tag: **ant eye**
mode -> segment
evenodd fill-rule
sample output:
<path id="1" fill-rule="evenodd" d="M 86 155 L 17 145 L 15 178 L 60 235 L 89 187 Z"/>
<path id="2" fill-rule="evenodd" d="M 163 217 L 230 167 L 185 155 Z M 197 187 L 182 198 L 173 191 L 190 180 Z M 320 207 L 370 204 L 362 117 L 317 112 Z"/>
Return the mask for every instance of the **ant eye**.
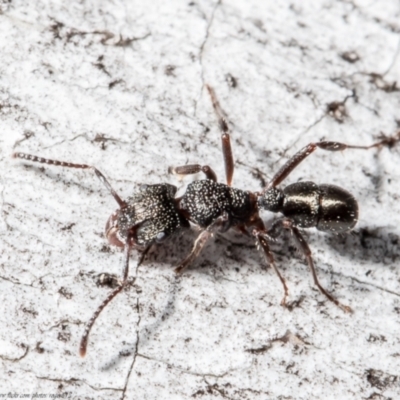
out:
<path id="1" fill-rule="evenodd" d="M 166 236 L 165 232 L 162 232 L 158 233 L 156 237 L 156 241 L 159 243 L 164 241 L 166 239 L 167 235 Z"/>

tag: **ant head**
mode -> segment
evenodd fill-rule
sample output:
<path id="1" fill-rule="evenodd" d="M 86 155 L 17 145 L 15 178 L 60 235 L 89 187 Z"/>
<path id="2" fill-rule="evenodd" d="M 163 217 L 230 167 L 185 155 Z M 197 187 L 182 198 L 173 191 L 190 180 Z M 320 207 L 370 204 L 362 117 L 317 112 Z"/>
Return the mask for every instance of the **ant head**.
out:
<path id="1" fill-rule="evenodd" d="M 283 205 L 284 195 L 281 189 L 273 187 L 264 191 L 258 198 L 258 205 L 259 209 L 261 209 L 273 212 L 278 212 L 281 210 Z"/>
<path id="2" fill-rule="evenodd" d="M 132 246 L 139 248 L 144 248 L 154 242 L 162 242 L 183 225 L 175 201 L 175 194 L 177 190 L 175 186 L 168 184 L 158 184 L 156 185 L 141 185 L 137 193 L 127 199 L 125 203 L 121 208 L 111 215 L 106 225 L 106 236 L 110 243 L 123 248 L 128 233 L 132 240 Z"/>

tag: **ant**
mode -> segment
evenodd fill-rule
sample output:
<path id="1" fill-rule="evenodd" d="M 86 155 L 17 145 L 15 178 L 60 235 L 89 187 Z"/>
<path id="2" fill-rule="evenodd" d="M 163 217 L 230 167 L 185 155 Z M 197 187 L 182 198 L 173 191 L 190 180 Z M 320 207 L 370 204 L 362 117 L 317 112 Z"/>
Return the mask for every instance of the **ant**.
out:
<path id="1" fill-rule="evenodd" d="M 206 84 L 222 133 L 221 137 L 226 179 L 226 184 L 217 182 L 216 173 L 207 165 L 193 164 L 168 168 L 169 172 L 178 175 L 188 175 L 202 172 L 206 179 L 194 181 L 187 186 L 186 191 L 181 197 L 175 197 L 178 188 L 169 184 L 141 185 L 134 195 L 123 201 L 101 172 L 93 166 L 53 160 L 18 152 L 14 153 L 12 157 L 35 162 L 69 168 L 92 170 L 120 206 L 109 218 L 106 224 L 105 233 L 110 244 L 124 249 L 124 262 L 122 278 L 96 310 L 86 325 L 81 339 L 79 352 L 83 358 L 86 354 L 90 330 L 99 315 L 109 302 L 121 292 L 128 284 L 129 261 L 130 250 L 134 248 L 141 252 L 136 268 L 141 264 L 152 246 L 163 241 L 180 230 L 190 226 L 190 222 L 200 227 L 201 231 L 190 253 L 174 271 L 180 275 L 197 257 L 207 242 L 215 233 L 224 232 L 232 228 L 254 239 L 258 248 L 262 250 L 267 262 L 273 269 L 283 285 L 284 295 L 280 304 L 285 307 L 288 290 L 286 283 L 275 264 L 274 258 L 269 246 L 270 242 L 276 240 L 270 234 L 280 227 L 289 230 L 307 261 L 315 284 L 322 293 L 345 312 L 351 312 L 351 308 L 341 303 L 320 284 L 315 269 L 311 251 L 299 229 L 314 227 L 328 233 L 345 233 L 351 231 L 357 223 L 358 215 L 358 204 L 354 197 L 347 191 L 337 186 L 325 184 L 318 185 L 312 182 L 300 182 L 288 185 L 283 189 L 277 188 L 300 163 L 317 149 L 329 151 L 341 151 L 347 149 L 369 149 L 384 146 L 392 147 L 400 138 L 400 131 L 394 137 L 383 137 L 380 141 L 367 146 L 355 146 L 337 142 L 323 141 L 309 144 L 294 155 L 281 167 L 261 192 L 246 191 L 232 187 L 234 164 L 229 128 L 213 89 Z M 283 214 L 267 229 L 259 214 L 260 209 Z"/>

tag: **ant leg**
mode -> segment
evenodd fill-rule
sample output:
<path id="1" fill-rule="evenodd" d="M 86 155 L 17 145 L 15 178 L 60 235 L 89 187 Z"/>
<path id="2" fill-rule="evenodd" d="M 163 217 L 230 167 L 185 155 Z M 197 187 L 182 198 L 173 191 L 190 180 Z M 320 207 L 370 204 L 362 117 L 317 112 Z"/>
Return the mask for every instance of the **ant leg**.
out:
<path id="1" fill-rule="evenodd" d="M 91 169 L 105 186 L 117 202 L 122 209 L 126 204 L 119 196 L 115 191 L 102 173 L 96 168 L 92 166 L 84 164 L 78 164 L 49 159 L 44 158 L 20 152 L 12 153 L 12 157 L 30 161 L 33 162 L 41 163 L 69 168 L 84 169 Z"/>
<path id="2" fill-rule="evenodd" d="M 256 240 L 256 244 L 258 248 L 262 248 L 265 258 L 267 262 L 273 269 L 279 278 L 283 286 L 284 292 L 284 296 L 282 299 L 280 304 L 283 306 L 286 306 L 286 299 L 288 295 L 288 290 L 285 279 L 283 278 L 275 264 L 274 258 L 269 246 L 268 241 L 269 237 L 266 233 L 258 229 L 254 229 L 252 233 Z"/>
<path id="3" fill-rule="evenodd" d="M 222 143 L 222 149 L 224 161 L 227 185 L 231 187 L 233 177 L 234 169 L 234 163 L 233 156 L 230 139 L 230 134 L 228 125 L 226 119 L 223 115 L 223 113 L 215 94 L 213 88 L 208 85 L 205 85 L 210 95 L 212 101 L 213 107 L 218 119 L 219 126 L 222 131 L 221 139 Z"/>
<path id="4" fill-rule="evenodd" d="M 81 339 L 79 350 L 80 356 L 83 357 L 86 355 L 89 336 L 90 331 L 94 324 L 94 323 L 101 312 L 124 288 L 128 282 L 129 264 L 129 258 L 131 246 L 130 244 L 131 238 L 128 236 L 124 246 L 124 266 L 122 276 L 122 281 L 118 281 L 118 286 L 112 291 L 100 305 L 90 319 L 86 325 L 84 331 L 83 335 Z M 137 273 L 137 269 L 143 261 L 151 246 L 150 245 L 143 251 L 138 261 L 136 268 L 135 279 Z"/>
<path id="5" fill-rule="evenodd" d="M 175 270 L 175 273 L 180 274 L 196 259 L 207 242 L 212 236 L 214 234 L 207 229 L 203 231 L 202 231 L 196 240 L 193 248 L 189 255 L 185 258 Z"/>
<path id="6" fill-rule="evenodd" d="M 316 272 L 313 260 L 311 251 L 307 243 L 302 235 L 296 226 L 294 226 L 292 221 L 285 218 L 282 222 L 282 226 L 286 229 L 290 230 L 294 237 L 298 245 L 300 250 L 305 257 L 309 266 L 313 277 L 314 283 L 317 286 L 321 293 L 325 295 L 328 299 L 334 303 L 345 312 L 352 312 L 351 308 L 341 303 L 322 286 L 319 282 Z"/>
<path id="7" fill-rule="evenodd" d="M 385 145 L 390 148 L 394 146 L 396 142 L 400 141 L 400 131 L 395 135 L 390 137 L 382 136 L 382 140 L 367 146 L 348 145 L 344 143 L 326 141 L 311 143 L 306 146 L 289 159 L 277 172 L 268 184 L 264 190 L 264 192 L 271 188 L 275 187 L 281 183 L 301 162 L 318 148 L 328 151 L 342 151 L 348 149 L 358 149 L 367 150 L 373 148 L 381 147 Z"/>
<path id="8" fill-rule="evenodd" d="M 201 172 L 205 174 L 206 178 L 215 182 L 217 182 L 217 177 L 215 173 L 212 169 L 212 168 L 207 165 L 191 164 L 192 165 L 188 165 L 173 167 L 169 167 L 168 169 L 168 173 L 176 175 L 182 175 L 180 176 L 194 174 Z"/>
<path id="9" fill-rule="evenodd" d="M 196 259 L 207 242 L 214 234 L 218 230 L 226 224 L 228 220 L 228 213 L 224 213 L 219 217 L 210 225 L 200 233 L 195 242 L 192 250 L 189 255 L 185 258 L 175 270 L 175 273 L 180 274 Z"/>
<path id="10" fill-rule="evenodd" d="M 116 288 L 116 287 L 121 285 L 124 281 L 119 277 L 116 275 L 108 273 L 102 273 L 97 276 L 97 285 L 100 286 L 107 286 L 112 289 Z M 145 251 L 142 252 L 139 258 L 138 262 L 137 267 L 140 266 L 144 259 L 144 258 L 150 248 L 149 246 L 149 249 L 145 248 Z M 134 280 L 136 279 L 135 277 Z"/>

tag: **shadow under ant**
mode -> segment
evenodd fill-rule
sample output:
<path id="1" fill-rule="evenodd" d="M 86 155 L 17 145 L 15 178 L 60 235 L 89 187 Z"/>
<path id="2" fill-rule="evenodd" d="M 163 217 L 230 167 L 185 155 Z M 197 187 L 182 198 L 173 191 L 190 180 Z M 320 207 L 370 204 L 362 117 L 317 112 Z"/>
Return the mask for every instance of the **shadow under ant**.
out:
<path id="1" fill-rule="evenodd" d="M 326 241 L 330 247 L 342 256 L 363 261 L 367 260 L 371 263 L 385 265 L 391 265 L 400 259 L 400 235 L 386 226 L 374 227 L 370 227 L 366 226 L 354 231 L 350 235 L 334 236 L 327 236 Z"/>

